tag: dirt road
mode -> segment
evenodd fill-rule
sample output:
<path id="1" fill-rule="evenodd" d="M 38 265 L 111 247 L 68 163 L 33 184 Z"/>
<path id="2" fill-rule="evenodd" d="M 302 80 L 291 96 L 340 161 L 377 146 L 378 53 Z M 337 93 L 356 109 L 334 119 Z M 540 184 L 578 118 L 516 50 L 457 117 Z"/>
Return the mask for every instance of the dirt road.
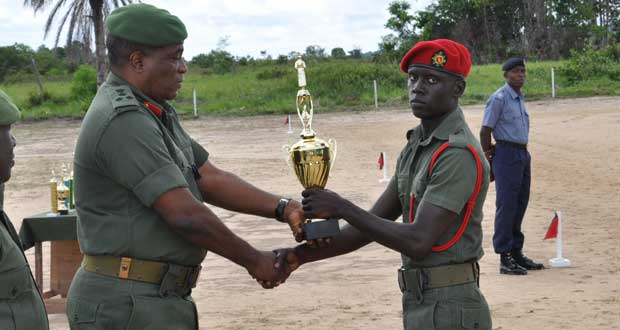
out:
<path id="1" fill-rule="evenodd" d="M 481 261 L 481 287 L 492 309 L 494 329 L 602 329 L 620 329 L 620 129 L 620 98 L 591 98 L 527 103 L 532 123 L 530 150 L 533 159 L 531 200 L 524 223 L 526 238 L 525 252 L 534 259 L 545 262 L 555 254 L 555 240 L 541 241 L 555 210 L 562 210 L 564 217 L 565 256 L 571 259 L 574 267 L 531 272 L 529 276 L 513 277 L 498 274 L 498 257 L 493 253 L 491 241 L 493 230 L 495 191 L 492 184 L 485 204 L 484 235 L 485 256 Z M 376 244 L 372 244 L 350 255 L 303 266 L 281 287 L 269 291 L 261 289 L 242 268 L 212 253 L 206 258 L 201 279 L 193 295 L 197 303 L 201 327 L 208 329 L 401 329 L 401 297 L 396 280 L 396 270 L 400 264 L 399 254 Z M 335 138 L 338 142 L 338 158 L 327 187 L 367 208 L 386 187 L 377 181 L 382 177 L 376 163 L 380 151 L 386 152 L 388 169 L 393 171 L 395 159 L 405 142 L 404 133 L 419 122 L 406 109 L 377 112 L 322 114 L 318 109 L 313 125 L 321 138 Z M 297 134 L 289 135 L 282 115 L 252 118 L 206 118 L 184 121 L 185 128 L 211 152 L 211 161 L 267 190 L 289 196 L 297 196 L 302 188 L 286 164 L 282 145 L 297 141 Z M 49 206 L 47 184 L 52 169 L 70 161 L 80 122 L 60 120 L 19 124 L 13 129 L 18 143 L 13 177 L 6 187 L 5 209 L 18 228 L 23 217 L 46 210 Z M 259 248 L 270 249 L 294 244 L 287 227 L 272 220 L 237 214 L 216 208 L 216 213 L 238 234 Z M 464 107 L 467 120 L 474 132 L 478 133 L 483 106 Z M 50 316 L 52 329 L 68 329 L 64 315 Z M 33 252 L 29 249 L 28 254 L 32 264 Z"/>

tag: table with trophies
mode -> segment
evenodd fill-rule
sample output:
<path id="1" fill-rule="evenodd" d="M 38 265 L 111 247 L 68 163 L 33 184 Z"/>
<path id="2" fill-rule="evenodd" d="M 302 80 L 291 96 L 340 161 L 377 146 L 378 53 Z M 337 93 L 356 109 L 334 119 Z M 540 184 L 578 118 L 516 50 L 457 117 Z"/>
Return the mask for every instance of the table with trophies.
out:
<path id="1" fill-rule="evenodd" d="M 61 176 L 57 178 L 53 173 L 50 182 L 51 210 L 30 216 L 23 219 L 19 234 L 24 250 L 35 247 L 35 280 L 44 299 L 49 314 L 64 313 L 67 293 L 74 275 L 80 265 L 82 258 L 77 239 L 76 225 L 77 219 L 73 201 L 73 176 L 63 169 Z M 50 276 L 49 289 L 45 290 L 43 284 L 43 243 L 50 241 L 50 257 L 49 270 Z M 58 299 L 49 299 L 58 296 Z"/>

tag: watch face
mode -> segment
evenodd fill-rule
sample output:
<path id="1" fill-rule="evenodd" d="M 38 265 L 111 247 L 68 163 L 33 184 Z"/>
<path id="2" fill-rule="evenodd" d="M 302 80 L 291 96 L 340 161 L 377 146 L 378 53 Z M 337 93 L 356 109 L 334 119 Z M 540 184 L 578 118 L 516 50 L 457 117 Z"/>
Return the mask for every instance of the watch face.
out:
<path id="1" fill-rule="evenodd" d="M 277 220 L 283 221 L 283 216 L 284 210 L 289 202 L 291 200 L 289 199 L 280 199 L 275 210 L 275 216 Z"/>

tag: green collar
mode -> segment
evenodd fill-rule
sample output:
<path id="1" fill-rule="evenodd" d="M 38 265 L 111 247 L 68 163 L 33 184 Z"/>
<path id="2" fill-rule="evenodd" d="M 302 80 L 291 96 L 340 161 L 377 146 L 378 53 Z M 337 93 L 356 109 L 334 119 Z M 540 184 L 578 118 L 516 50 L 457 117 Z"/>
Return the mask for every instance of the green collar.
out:
<path id="1" fill-rule="evenodd" d="M 465 121 L 464 115 L 459 106 L 457 108 L 446 116 L 435 130 L 431 133 L 429 137 L 423 140 L 422 130 L 422 126 L 419 125 L 407 133 L 407 136 L 410 144 L 411 143 L 422 140 L 419 144 L 422 146 L 428 146 L 434 138 L 440 140 L 447 141 L 450 135 L 456 132 L 462 125 Z"/>

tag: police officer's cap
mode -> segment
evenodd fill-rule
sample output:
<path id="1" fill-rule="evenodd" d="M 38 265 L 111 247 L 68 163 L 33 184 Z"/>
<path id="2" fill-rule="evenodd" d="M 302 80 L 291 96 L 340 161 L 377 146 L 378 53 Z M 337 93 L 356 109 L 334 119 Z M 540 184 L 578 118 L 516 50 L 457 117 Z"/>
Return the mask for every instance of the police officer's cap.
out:
<path id="1" fill-rule="evenodd" d="M 105 23 L 109 34 L 115 37 L 124 39 L 133 42 L 149 46 L 159 47 L 182 43 L 187 37 L 186 27 L 179 18 L 169 13 L 167 10 L 161 9 L 151 5 L 139 3 L 140 4 L 131 4 L 114 10 L 108 17 Z"/>
<path id="2" fill-rule="evenodd" d="M 518 57 L 514 57 L 509 59 L 502 65 L 502 70 L 506 72 L 511 70 L 516 67 L 520 66 L 525 67 L 525 60 L 522 58 Z"/>
<path id="3" fill-rule="evenodd" d="M 16 122 L 20 119 L 20 112 L 18 109 L 8 96 L 0 89 L 0 126 L 10 125 Z"/>

